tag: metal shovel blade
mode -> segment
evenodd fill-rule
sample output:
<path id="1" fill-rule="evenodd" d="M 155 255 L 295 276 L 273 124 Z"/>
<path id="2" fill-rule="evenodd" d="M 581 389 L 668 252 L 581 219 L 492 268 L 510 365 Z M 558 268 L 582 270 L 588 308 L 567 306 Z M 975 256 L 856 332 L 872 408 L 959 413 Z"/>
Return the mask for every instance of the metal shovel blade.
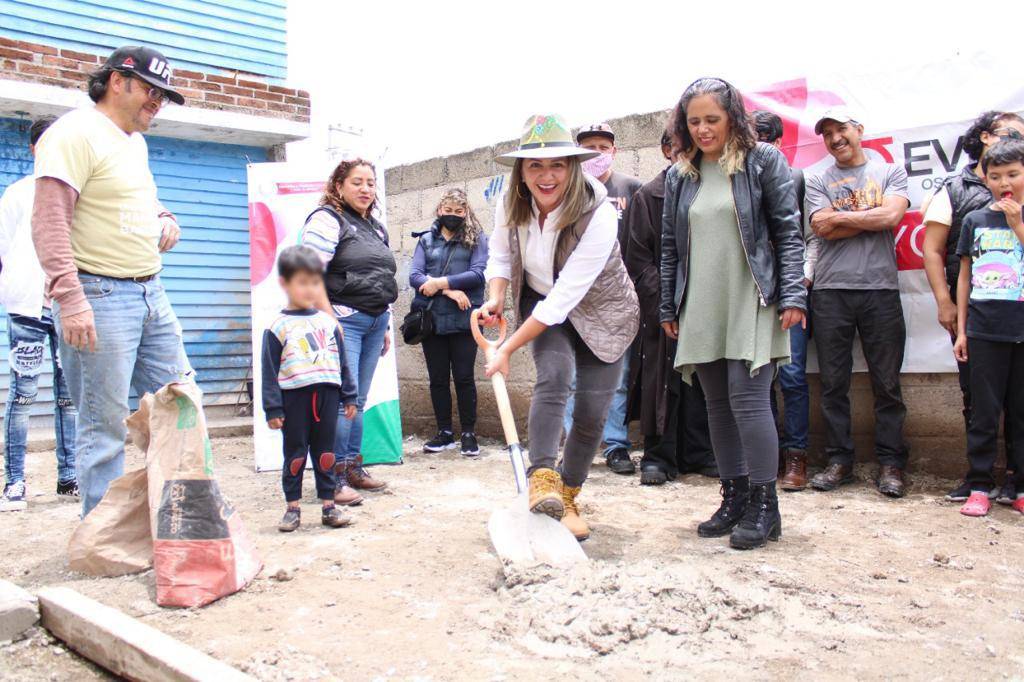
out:
<path id="1" fill-rule="evenodd" d="M 495 509 L 488 522 L 489 535 L 496 552 L 503 561 L 524 564 L 543 564 L 561 566 L 588 560 L 579 542 L 565 526 L 550 516 L 531 512 L 529 508 L 524 454 L 517 442 L 508 448 L 518 494 L 515 498 Z"/>
<path id="2" fill-rule="evenodd" d="M 561 566 L 587 561 L 587 557 L 579 543 L 569 530 L 558 521 L 547 515 L 534 513 L 529 510 L 527 494 L 523 493 L 507 503 L 502 505 L 493 511 L 488 523 L 488 529 L 493 547 L 502 561 L 525 565 L 542 564 Z"/>

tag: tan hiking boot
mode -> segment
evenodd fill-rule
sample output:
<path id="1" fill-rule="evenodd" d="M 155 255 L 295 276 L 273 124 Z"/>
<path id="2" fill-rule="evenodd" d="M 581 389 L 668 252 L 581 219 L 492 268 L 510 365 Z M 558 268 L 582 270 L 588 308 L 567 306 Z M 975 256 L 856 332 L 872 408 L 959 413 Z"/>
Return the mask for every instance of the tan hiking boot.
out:
<path id="1" fill-rule="evenodd" d="M 371 492 L 375 492 L 383 490 L 387 487 L 387 483 L 373 478 L 363 467 L 363 459 L 362 455 L 358 455 L 352 460 L 347 461 L 347 468 L 346 472 L 348 485 L 357 490 L 363 490 Z"/>
<path id="2" fill-rule="evenodd" d="M 579 514 L 575 499 L 581 491 L 582 487 L 570 487 L 563 484 L 562 491 L 562 499 L 564 510 L 564 514 L 561 520 L 562 524 L 568 528 L 579 542 L 585 540 L 589 537 L 590 531 L 589 527 Z"/>
<path id="3" fill-rule="evenodd" d="M 355 490 L 350 486 L 348 478 L 348 469 L 346 460 L 339 460 L 334 467 L 334 472 L 336 479 L 336 484 L 334 500 L 337 505 L 348 506 L 357 506 L 363 503 L 363 497 Z"/>
<path id="4" fill-rule="evenodd" d="M 564 513 L 561 476 L 554 470 L 547 468 L 541 468 L 534 471 L 529 478 L 529 505 L 530 511 L 547 515 L 557 520 L 561 519 Z"/>

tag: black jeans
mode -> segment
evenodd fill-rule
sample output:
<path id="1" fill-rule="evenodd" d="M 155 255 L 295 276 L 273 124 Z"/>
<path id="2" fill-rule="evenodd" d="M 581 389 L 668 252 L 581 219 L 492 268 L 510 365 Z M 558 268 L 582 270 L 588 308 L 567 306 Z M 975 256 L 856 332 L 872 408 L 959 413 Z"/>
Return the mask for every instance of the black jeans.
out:
<path id="1" fill-rule="evenodd" d="M 462 432 L 474 433 L 477 416 L 477 393 L 474 370 L 478 346 L 469 331 L 450 334 L 431 336 L 421 341 L 427 368 L 432 404 L 439 430 L 453 431 L 452 406 L 450 383 L 453 376 L 456 391 L 461 428 Z"/>
<path id="2" fill-rule="evenodd" d="M 968 349 L 970 372 L 971 418 L 967 433 L 969 471 L 966 479 L 972 486 L 972 490 L 990 491 L 995 484 L 992 471 L 996 460 L 1000 416 L 1005 410 L 1007 425 L 1012 433 L 1024 433 L 1024 348 L 1024 344 L 968 338 Z M 1021 470 L 1021 447 L 1016 443 L 1007 441 L 1007 469 Z"/>
<path id="3" fill-rule="evenodd" d="M 704 394 L 695 374 L 692 386 L 682 381 L 681 374 L 670 369 L 664 433 L 659 436 L 646 436 L 644 440 L 644 454 L 640 464 L 655 463 L 673 478 L 680 473 L 698 472 L 715 464 L 709 431 L 707 407 Z"/>
<path id="4" fill-rule="evenodd" d="M 287 502 L 301 500 L 303 474 L 308 454 L 312 456 L 317 495 L 320 500 L 333 500 L 335 489 L 335 480 L 333 469 L 335 461 L 334 444 L 340 399 L 340 387 L 328 384 L 318 384 L 282 392 L 284 415 L 282 485 Z"/>
<path id="5" fill-rule="evenodd" d="M 899 292 L 895 290 L 811 290 L 811 304 L 815 317 L 815 336 L 822 390 L 822 411 L 826 426 L 826 450 L 830 463 L 852 465 L 854 460 L 849 394 L 852 372 L 854 337 L 859 332 L 863 352 L 868 368 L 874 399 L 875 427 L 875 451 L 880 464 L 905 468 L 909 455 L 902 435 L 906 412 L 900 385 L 900 372 L 904 356 L 906 329 Z"/>

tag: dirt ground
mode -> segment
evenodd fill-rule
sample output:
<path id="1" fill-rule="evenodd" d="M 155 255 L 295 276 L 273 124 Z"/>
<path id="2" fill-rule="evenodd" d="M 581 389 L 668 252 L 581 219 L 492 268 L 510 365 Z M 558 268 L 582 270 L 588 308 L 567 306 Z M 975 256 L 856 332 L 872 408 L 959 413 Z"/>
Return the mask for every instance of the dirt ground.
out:
<path id="1" fill-rule="evenodd" d="M 668 680 L 688 676 L 722 678 L 909 679 L 1024 678 L 1024 575 L 1017 564 L 1024 548 L 1022 515 L 1000 506 L 986 519 L 967 519 L 941 498 L 946 481 L 916 477 L 911 494 L 899 502 L 881 498 L 866 481 L 872 471 L 860 469 L 861 482 L 831 494 L 801 493 L 782 496 L 783 538 L 765 550 L 742 553 L 728 549 L 726 539 L 698 539 L 694 527 L 716 507 L 718 483 L 692 475 L 659 488 L 640 487 L 638 478 L 613 475 L 598 461 L 580 500 L 594 535 L 583 545 L 592 561 L 574 570 L 503 570 L 489 546 L 486 523 L 494 498 L 509 496 L 512 484 L 505 452 L 488 442 L 480 459 L 420 454 L 421 441 L 407 440 L 405 465 L 374 468 L 391 486 L 353 510 L 356 525 L 339 531 L 321 528 L 315 501 L 304 506 L 305 526 L 289 536 L 275 531 L 282 508 L 277 475 L 252 473 L 252 439 L 214 440 L 217 476 L 255 537 L 267 567 L 248 589 L 199 610 L 167 610 L 155 606 L 153 573 L 99 580 L 68 572 L 64 551 L 79 508 L 54 496 L 53 453 L 34 453 L 29 464 L 30 511 L 0 514 L 1 576 L 30 589 L 63 584 L 130 614 L 264 680 L 342 679 L 347 680 Z M 106 676 L 37 628 L 27 639 L 0 647 L 0 680 L 102 679 Z"/>

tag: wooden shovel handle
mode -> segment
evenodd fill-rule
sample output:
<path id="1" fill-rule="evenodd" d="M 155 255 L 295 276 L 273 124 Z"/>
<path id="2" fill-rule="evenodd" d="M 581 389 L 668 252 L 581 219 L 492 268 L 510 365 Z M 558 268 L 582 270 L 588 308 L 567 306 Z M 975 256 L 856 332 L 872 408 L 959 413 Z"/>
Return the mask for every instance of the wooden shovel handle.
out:
<path id="1" fill-rule="evenodd" d="M 500 372 L 496 372 L 491 378 L 500 417 L 506 441 L 509 446 L 518 445 L 519 441 L 514 418 L 505 382 L 505 378 Z M 491 361 L 497 349 L 505 339 L 507 331 L 507 324 L 504 318 L 499 318 L 499 338 L 495 341 L 491 341 L 484 337 L 480 329 L 480 310 L 476 309 L 471 312 L 470 323 L 470 330 L 477 343 L 484 351 L 486 360 Z"/>

